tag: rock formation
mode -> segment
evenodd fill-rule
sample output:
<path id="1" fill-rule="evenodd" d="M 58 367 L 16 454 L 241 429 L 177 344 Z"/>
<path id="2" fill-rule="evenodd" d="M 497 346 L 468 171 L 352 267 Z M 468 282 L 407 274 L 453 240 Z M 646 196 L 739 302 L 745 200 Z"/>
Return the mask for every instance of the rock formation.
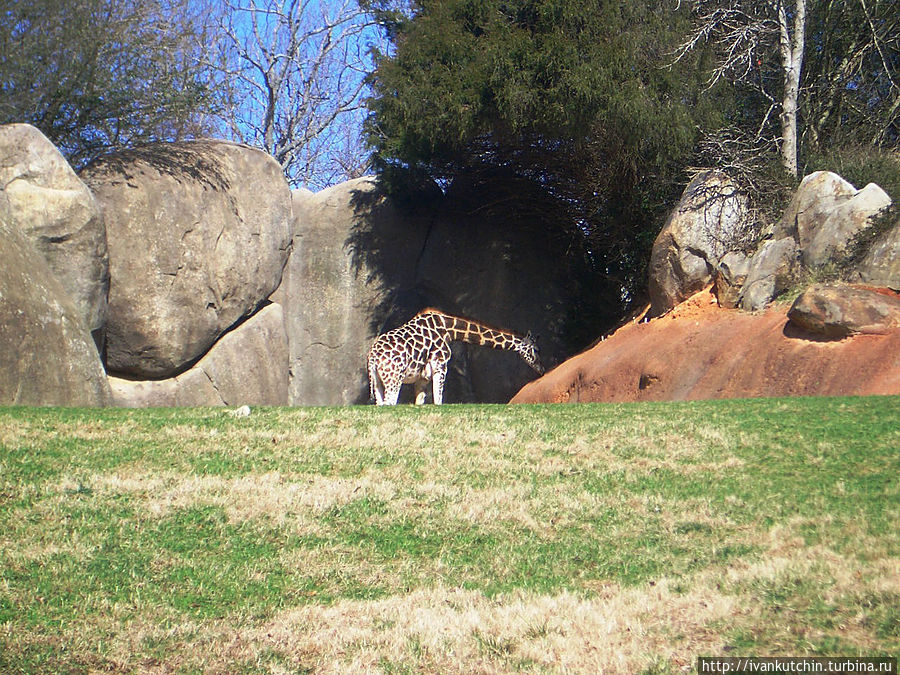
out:
<path id="1" fill-rule="evenodd" d="M 264 308 L 238 327 L 221 338 L 199 362 L 185 372 L 173 378 L 141 381 L 110 377 L 113 404 L 126 407 L 164 406 L 271 405 L 286 405 L 288 398 L 288 351 L 281 305 L 272 304 Z"/>
<path id="2" fill-rule="evenodd" d="M 338 405 L 368 402 L 369 391 L 365 369 L 366 354 L 376 335 L 403 323 L 427 305 L 522 333 L 532 330 L 542 336 L 543 355 L 551 361 L 558 357 L 566 301 L 564 272 L 557 265 L 553 245 L 522 228 L 499 228 L 481 220 L 448 215 L 447 200 L 436 187 L 407 197 L 402 205 L 383 193 L 373 178 L 359 178 L 316 193 L 294 192 L 295 228 L 293 252 L 285 274 L 285 287 L 275 296 L 285 302 L 291 358 L 290 402 L 297 405 Z M 514 354 L 457 344 L 445 388 L 446 401 L 504 402 L 534 375 Z"/>
<path id="3" fill-rule="evenodd" d="M 838 175 L 825 171 L 818 171 L 804 177 L 784 215 L 778 227 L 778 232 L 794 238 L 798 244 L 803 265 L 810 268 L 818 267 L 841 258 L 853 236 L 865 227 L 873 216 L 892 203 L 890 198 L 878 185 L 870 184 L 859 190 Z"/>
<path id="4" fill-rule="evenodd" d="M 745 236 L 748 224 L 747 201 L 734 181 L 719 171 L 708 171 L 698 175 L 691 181 L 654 242 L 650 263 L 649 288 L 652 316 L 661 315 L 711 282 L 723 256 L 730 251 L 735 251 Z"/>
<path id="5" fill-rule="evenodd" d="M 26 124 L 0 125 L 0 219 L 23 232 L 43 256 L 52 272 L 70 297 L 86 329 L 94 334 L 98 344 L 102 342 L 101 332 L 106 320 L 108 287 L 109 283 L 106 234 L 99 209 L 90 191 L 74 172 L 60 153 L 38 129 Z"/>
<path id="6" fill-rule="evenodd" d="M 520 390 L 512 402 L 673 400 L 730 397 L 814 395 L 900 394 L 900 295 L 887 289 L 900 287 L 897 262 L 900 258 L 900 221 L 887 229 L 875 220 L 891 200 L 876 184 L 858 190 L 835 174 L 820 172 L 806 176 L 784 215 L 748 260 L 740 250 L 694 256 L 703 262 L 719 256 L 714 296 L 704 290 L 675 306 L 664 316 L 622 326 L 611 336 Z M 844 273 L 852 279 L 886 287 L 879 290 L 839 284 L 815 284 L 802 292 L 791 307 L 770 303 L 776 296 L 827 266 L 847 267 L 862 234 L 877 232 L 860 264 Z M 671 242 L 688 240 L 674 225 L 683 214 L 684 198 L 658 238 L 653 252 L 659 265 L 651 266 L 650 288 L 663 289 L 685 265 L 674 252 L 694 249 L 694 245 L 677 248 Z M 647 313 L 648 318 L 678 297 L 677 293 L 657 295 Z M 696 275 L 693 282 L 676 287 L 688 290 L 706 276 Z M 735 304 L 754 313 L 734 311 Z"/>
<path id="7" fill-rule="evenodd" d="M 563 348 L 565 315 L 578 301 L 572 294 L 564 264 L 565 252 L 559 250 L 548 232 L 531 230 L 521 222 L 517 227 L 498 226 L 475 219 L 440 216 L 433 222 L 417 265 L 415 282 L 418 295 L 424 299 L 424 304 L 437 307 L 452 314 L 471 318 L 524 335 L 529 331 L 538 336 L 541 357 L 548 365 L 557 363 L 566 355 Z M 515 353 L 458 343 L 455 347 L 445 388 L 445 400 L 452 402 L 506 402 L 524 384 L 537 376 Z"/>
<path id="8" fill-rule="evenodd" d="M 172 377 L 200 358 L 227 329 L 257 309 L 279 285 L 290 245 L 291 195 L 278 163 L 262 151 L 217 140 L 154 145 L 109 156 L 81 174 L 103 208 L 109 244 L 110 285 L 107 331 L 107 366 L 110 372 L 148 378 Z"/>
<path id="9" fill-rule="evenodd" d="M 871 247 L 856 269 L 856 273 L 852 280 L 870 285 L 887 287 L 900 292 L 900 219 L 898 219 L 881 236 L 876 238 Z"/>
<path id="10" fill-rule="evenodd" d="M 79 311 L 45 260 L 19 226 L 9 226 L 0 217 L 0 249 L 3 259 L 0 269 L 0 405 L 104 406 L 109 404 L 110 393 L 105 374 L 95 345 L 84 324 L 83 311 Z"/>
<path id="11" fill-rule="evenodd" d="M 365 356 L 375 335 L 382 330 L 383 314 L 393 295 L 409 285 L 414 276 L 416 261 L 424 243 L 427 230 L 412 218 L 404 218 L 389 199 L 380 192 L 375 179 L 364 177 L 339 184 L 314 194 L 308 191 L 294 191 L 294 232 L 293 251 L 285 271 L 284 289 L 278 292 L 285 305 L 290 354 L 291 375 L 289 401 L 295 405 L 342 405 L 365 402 L 368 397 L 365 369 Z"/>
<path id="12" fill-rule="evenodd" d="M 738 295 L 738 303 L 741 308 L 750 311 L 756 311 L 765 307 L 772 299 L 786 290 L 794 280 L 798 266 L 799 253 L 797 244 L 794 238 L 787 236 L 782 238 L 765 240 L 748 262 L 748 269 Z"/>
<path id="13" fill-rule="evenodd" d="M 318 192 L 290 191 L 275 160 L 256 149 L 219 141 L 161 144 L 109 156 L 76 177 L 57 150 L 32 126 L 0 126 L 0 242 L 4 255 L 0 286 L 0 403 L 83 405 L 173 405 L 298 405 L 363 403 L 369 398 L 364 359 L 375 335 L 401 324 L 426 305 L 511 330 L 539 333 L 543 361 L 551 366 L 563 358 L 567 322 L 586 293 L 565 244 L 553 238 L 542 223 L 495 221 L 482 210 L 491 197 L 472 185 L 430 186 L 390 198 L 374 178 L 361 178 Z M 629 326 L 522 390 L 516 400 L 631 400 L 725 396 L 898 392 L 898 297 L 887 289 L 900 287 L 900 222 L 874 218 L 890 200 L 876 185 L 859 190 L 826 171 L 806 177 L 782 220 L 749 252 L 747 203 L 736 185 L 719 171 L 697 175 L 654 244 L 650 284 L 655 320 Z M 457 344 L 445 388 L 446 401 L 504 402 L 534 376 L 514 354 Z M 786 306 L 765 309 L 773 297 L 821 267 L 849 265 L 847 279 L 883 289 L 816 286 L 801 294 L 788 314 Z M 682 301 L 696 289 L 714 283 L 721 307 L 744 307 L 755 315 L 703 305 L 704 312 L 724 312 L 682 321 L 698 300 Z M 108 380 L 99 360 L 105 334 Z"/>
<path id="14" fill-rule="evenodd" d="M 855 240 L 892 201 L 878 185 L 870 184 L 859 190 L 838 175 L 825 171 L 814 172 L 804 178 L 780 221 L 773 226 L 753 251 L 746 251 L 752 237 L 746 203 L 737 186 L 719 171 L 708 171 L 697 175 L 687 188 L 657 237 L 652 250 L 648 284 L 651 301 L 650 316 L 659 316 L 705 285 L 714 281 L 722 306 L 758 311 L 793 284 L 804 269 L 815 273 L 825 266 L 839 266 L 846 261 Z M 865 262 L 859 265 L 854 280 L 888 286 L 900 283 L 897 277 L 900 255 L 896 254 L 900 233 L 888 233 L 870 250 Z"/>

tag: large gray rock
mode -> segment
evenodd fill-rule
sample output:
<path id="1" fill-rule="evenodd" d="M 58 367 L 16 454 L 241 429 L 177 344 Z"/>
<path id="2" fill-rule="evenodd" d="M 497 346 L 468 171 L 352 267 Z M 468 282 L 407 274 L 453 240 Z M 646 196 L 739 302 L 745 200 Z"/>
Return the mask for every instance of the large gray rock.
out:
<path id="1" fill-rule="evenodd" d="M 110 392 L 100 358 L 80 313 L 45 260 L 18 226 L 9 226 L 0 219 L 0 248 L 3 258 L 0 268 L 0 405 L 104 406 L 110 402 Z"/>
<path id="2" fill-rule="evenodd" d="M 798 248 L 795 240 L 789 236 L 774 240 L 766 240 L 751 258 L 744 282 L 740 292 L 738 304 L 743 309 L 750 311 L 760 310 L 770 301 L 789 287 L 796 271 L 798 258 Z"/>
<path id="3" fill-rule="evenodd" d="M 99 209 L 90 191 L 74 172 L 60 153 L 40 131 L 27 124 L 0 125 L 0 219 L 24 232 L 44 258 L 72 300 L 87 330 L 95 333 L 98 343 L 106 319 L 107 295 L 109 282 L 106 233 Z"/>
<path id="4" fill-rule="evenodd" d="M 427 235 L 427 226 L 399 213 L 391 201 L 381 193 L 374 178 L 364 177 L 345 182 L 314 194 L 306 190 L 294 191 L 293 198 L 295 219 L 293 249 L 285 274 L 284 291 L 277 294 L 285 303 L 291 374 L 289 400 L 292 405 L 344 405 L 364 402 L 369 398 L 365 369 L 365 357 L 374 337 L 388 326 L 382 325 L 396 294 L 412 287 L 417 262 Z"/>
<path id="5" fill-rule="evenodd" d="M 399 326 L 424 307 L 432 306 L 509 330 L 539 333 L 543 360 L 552 364 L 558 359 L 563 317 L 571 304 L 562 294 L 573 284 L 562 264 L 561 244 L 552 242 L 545 228 L 535 233 L 521 223 L 511 228 L 449 211 L 455 196 L 442 196 L 436 188 L 398 198 L 385 197 L 374 178 L 360 178 L 316 193 L 294 192 L 295 233 L 293 251 L 285 275 L 286 290 L 275 295 L 285 298 L 291 361 L 290 403 L 294 405 L 339 405 L 369 401 L 365 358 L 376 335 Z M 445 401 L 506 401 L 535 375 L 516 354 L 468 345 L 455 345 L 445 389 Z"/>
<path id="6" fill-rule="evenodd" d="M 870 183 L 860 191 L 835 173 L 820 171 L 808 175 L 803 179 L 779 225 L 778 233 L 793 236 L 799 243 L 802 263 L 807 267 L 814 268 L 842 258 L 853 236 L 868 225 L 872 217 L 892 202 L 890 198 L 879 186 Z"/>
<path id="7" fill-rule="evenodd" d="M 737 251 L 730 251 L 721 257 L 716 271 L 715 286 L 715 293 L 719 306 L 731 309 L 737 307 L 740 299 L 740 293 L 745 283 L 750 270 L 750 258 L 744 253 Z"/>
<path id="8" fill-rule="evenodd" d="M 440 216 L 433 224 L 417 266 L 416 287 L 428 304 L 448 312 L 524 335 L 529 331 L 538 336 L 542 360 L 547 366 L 559 362 L 564 356 L 561 346 L 566 328 L 563 318 L 572 305 L 572 298 L 566 296 L 571 281 L 562 262 L 564 254 L 545 228 L 532 229 L 521 223 L 516 227 L 493 228 L 478 219 Z M 455 346 L 445 387 L 446 401 L 505 403 L 523 386 L 538 376 L 516 353 L 459 343 Z"/>
<path id="9" fill-rule="evenodd" d="M 278 288 L 290 246 L 291 194 L 277 162 L 267 154 L 246 146 L 218 141 L 199 141 L 151 146 L 110 156 L 82 173 L 103 208 L 108 233 L 110 268 L 109 314 L 107 329 L 107 368 L 112 372 L 151 378 L 171 377 L 199 358 L 230 327 L 256 310 Z"/>
<path id="10" fill-rule="evenodd" d="M 900 220 L 899 218 L 891 228 L 875 241 L 857 268 L 856 280 L 866 284 L 900 290 Z"/>
<path id="11" fill-rule="evenodd" d="M 652 316 L 661 315 L 711 282 L 721 259 L 727 252 L 738 249 L 747 235 L 750 224 L 746 198 L 730 178 L 718 171 L 707 171 L 696 176 L 686 188 L 678 204 L 672 212 L 655 241 L 651 252 L 649 286 Z"/>
<path id="12" fill-rule="evenodd" d="M 185 372 L 175 377 L 162 380 L 139 381 L 109 377 L 114 405 L 126 407 L 214 406 L 227 405 L 286 405 L 288 401 L 288 349 L 281 305 L 271 304 L 222 337 L 199 362 Z"/>
<path id="13" fill-rule="evenodd" d="M 790 236 L 797 240 L 801 247 L 808 245 L 814 231 L 814 224 L 826 219 L 838 201 L 844 201 L 852 196 L 856 191 L 853 185 L 838 175 L 828 171 L 817 171 L 804 177 L 794 194 L 780 221 L 774 227 L 773 238 L 777 239 Z"/>
<path id="14" fill-rule="evenodd" d="M 788 312 L 790 322 L 803 329 L 831 338 L 840 338 L 856 333 L 887 333 L 900 327 L 900 297 L 844 285 L 834 285 L 816 284 L 807 289 L 797 298 Z"/>

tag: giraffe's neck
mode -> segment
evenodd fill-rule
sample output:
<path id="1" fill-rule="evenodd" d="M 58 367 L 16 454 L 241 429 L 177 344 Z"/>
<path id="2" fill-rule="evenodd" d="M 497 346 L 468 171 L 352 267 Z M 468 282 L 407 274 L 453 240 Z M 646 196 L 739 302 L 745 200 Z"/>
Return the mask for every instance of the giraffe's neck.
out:
<path id="1" fill-rule="evenodd" d="M 449 341 L 460 341 L 466 343 L 490 347 L 495 349 L 516 350 L 522 343 L 524 337 L 512 332 L 487 326 L 469 319 L 453 316 L 434 309 L 426 309 L 419 313 L 419 316 L 426 319 L 428 323 L 445 335 Z"/>

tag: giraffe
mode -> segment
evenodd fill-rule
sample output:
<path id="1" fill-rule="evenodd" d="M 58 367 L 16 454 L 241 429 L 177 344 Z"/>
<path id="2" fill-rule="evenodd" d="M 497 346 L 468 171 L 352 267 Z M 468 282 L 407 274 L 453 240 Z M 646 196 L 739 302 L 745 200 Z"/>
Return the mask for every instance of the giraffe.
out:
<path id="1" fill-rule="evenodd" d="M 509 331 L 492 328 L 471 320 L 450 315 L 433 308 L 428 308 L 421 311 L 406 324 L 378 336 L 370 349 L 367 362 L 371 394 L 377 405 L 396 405 L 402 384 L 414 383 L 416 393 L 415 403 L 420 406 L 425 400 L 425 387 L 430 379 L 433 390 L 433 402 L 438 405 L 442 404 L 443 389 L 448 363 L 451 357 L 450 342 L 458 341 L 517 352 L 539 375 L 545 371 L 539 359 L 536 341 L 530 333 L 523 337 Z"/>

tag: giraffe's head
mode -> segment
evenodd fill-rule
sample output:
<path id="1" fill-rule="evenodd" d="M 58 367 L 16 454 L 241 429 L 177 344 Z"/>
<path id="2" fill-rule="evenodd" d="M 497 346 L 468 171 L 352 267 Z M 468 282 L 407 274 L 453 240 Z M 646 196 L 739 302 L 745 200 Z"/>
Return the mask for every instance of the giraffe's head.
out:
<path id="1" fill-rule="evenodd" d="M 523 359 L 539 374 L 543 374 L 545 370 L 540 360 L 536 337 L 529 331 L 526 336 L 522 338 L 516 350 Z"/>

